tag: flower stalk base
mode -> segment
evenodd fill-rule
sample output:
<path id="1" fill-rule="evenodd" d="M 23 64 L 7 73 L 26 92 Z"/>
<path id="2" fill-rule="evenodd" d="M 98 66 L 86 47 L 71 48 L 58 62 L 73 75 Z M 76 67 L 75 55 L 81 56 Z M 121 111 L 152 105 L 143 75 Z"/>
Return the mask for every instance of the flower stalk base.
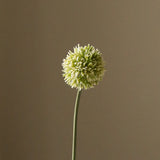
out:
<path id="1" fill-rule="evenodd" d="M 76 153 L 77 139 L 77 127 L 78 113 L 79 104 L 81 93 L 82 92 L 79 88 L 77 91 L 77 94 L 76 98 L 74 111 L 73 122 L 73 133 L 72 148 L 72 160 L 76 160 Z"/>

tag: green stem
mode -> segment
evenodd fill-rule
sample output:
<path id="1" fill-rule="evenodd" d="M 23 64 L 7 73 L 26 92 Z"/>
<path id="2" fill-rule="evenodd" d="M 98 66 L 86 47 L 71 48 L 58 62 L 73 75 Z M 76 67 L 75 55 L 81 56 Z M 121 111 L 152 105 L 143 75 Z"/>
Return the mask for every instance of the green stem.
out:
<path id="1" fill-rule="evenodd" d="M 78 89 L 76 98 L 74 111 L 73 124 L 73 133 L 72 148 L 72 160 L 76 160 L 76 147 L 77 133 L 77 126 L 78 112 L 79 103 L 80 99 L 81 91 L 82 90 Z"/>

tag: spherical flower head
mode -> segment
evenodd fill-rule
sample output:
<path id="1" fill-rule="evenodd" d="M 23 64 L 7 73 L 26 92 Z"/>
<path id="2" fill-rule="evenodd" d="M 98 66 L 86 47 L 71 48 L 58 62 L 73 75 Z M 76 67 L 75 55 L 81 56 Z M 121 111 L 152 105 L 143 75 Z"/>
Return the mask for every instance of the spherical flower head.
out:
<path id="1" fill-rule="evenodd" d="M 73 52 L 69 51 L 67 56 L 66 59 L 63 59 L 62 68 L 63 66 L 63 75 L 65 82 L 73 88 L 82 89 L 87 89 L 92 88 L 99 83 L 99 82 L 102 78 L 104 74 L 105 69 L 104 68 L 104 62 L 102 56 L 102 55 L 99 50 L 88 44 L 88 46 L 85 46 L 83 47 L 78 44 L 79 45 L 75 47 Z"/>

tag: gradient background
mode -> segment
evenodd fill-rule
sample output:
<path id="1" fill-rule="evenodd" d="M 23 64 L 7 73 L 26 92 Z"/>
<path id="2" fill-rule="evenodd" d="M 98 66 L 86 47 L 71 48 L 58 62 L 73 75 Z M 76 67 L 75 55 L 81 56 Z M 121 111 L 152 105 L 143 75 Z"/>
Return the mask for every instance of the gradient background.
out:
<path id="1" fill-rule="evenodd" d="M 70 1 L 64 0 L 0 0 L 0 28 L 1 48 L 0 55 L 1 87 L 0 95 L 1 99 L 0 114 L 0 154 L 1 160 L 71 160 L 72 123 L 74 103 L 76 91 L 65 84 L 61 74 L 61 64 L 69 49 L 71 49 L 78 43 L 84 45 L 89 43 L 100 49 L 107 64 L 108 71 L 100 84 L 94 88 L 82 93 L 79 112 L 78 127 L 78 137 L 77 160 L 160 160 L 160 41 L 160 0 L 94 0 L 90 1 L 84 0 L 79 1 L 75 0 Z"/>

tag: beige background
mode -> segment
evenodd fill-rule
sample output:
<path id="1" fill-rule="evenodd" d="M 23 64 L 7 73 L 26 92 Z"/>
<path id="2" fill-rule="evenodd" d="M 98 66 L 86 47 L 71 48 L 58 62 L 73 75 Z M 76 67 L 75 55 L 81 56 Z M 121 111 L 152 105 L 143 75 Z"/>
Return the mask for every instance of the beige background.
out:
<path id="1" fill-rule="evenodd" d="M 96 0 L 88 1 L 84 0 L 78 1 L 74 0 L 70 1 L 64 0 L 1 0 L 0 4 L 1 20 L 0 32 L 1 44 L 0 60 L 1 76 L 1 89 L 0 93 L 1 99 L 0 116 L 1 120 L 0 131 L 1 136 L 0 151 L 1 160 L 71 160 L 72 122 L 73 110 L 76 91 L 65 84 L 61 75 L 61 64 L 62 60 L 66 55 L 68 50 L 73 48 L 77 43 L 84 45 L 89 43 L 100 49 L 107 64 L 108 71 L 100 85 L 92 89 L 82 93 L 80 105 L 78 125 L 78 137 L 77 160 L 160 160 L 160 154 L 160 69 L 160 0 Z"/>

